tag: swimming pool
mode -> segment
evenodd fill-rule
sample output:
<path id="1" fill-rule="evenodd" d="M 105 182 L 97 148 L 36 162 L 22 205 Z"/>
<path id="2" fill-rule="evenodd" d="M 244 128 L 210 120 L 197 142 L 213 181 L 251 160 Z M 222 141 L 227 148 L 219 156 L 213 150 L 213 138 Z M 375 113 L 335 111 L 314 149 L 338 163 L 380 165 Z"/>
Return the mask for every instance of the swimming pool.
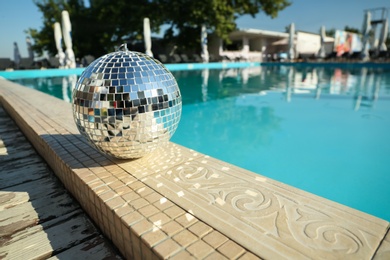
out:
<path id="1" fill-rule="evenodd" d="M 201 152 L 247 169 L 385 219 L 390 221 L 390 167 L 389 163 L 390 149 L 390 74 L 390 68 L 368 67 L 296 66 L 271 65 L 246 68 L 173 71 L 181 90 L 183 98 L 183 112 L 181 121 L 172 141 Z M 77 79 L 76 75 L 64 77 L 13 80 L 23 85 L 35 88 L 70 102 L 71 87 Z"/>

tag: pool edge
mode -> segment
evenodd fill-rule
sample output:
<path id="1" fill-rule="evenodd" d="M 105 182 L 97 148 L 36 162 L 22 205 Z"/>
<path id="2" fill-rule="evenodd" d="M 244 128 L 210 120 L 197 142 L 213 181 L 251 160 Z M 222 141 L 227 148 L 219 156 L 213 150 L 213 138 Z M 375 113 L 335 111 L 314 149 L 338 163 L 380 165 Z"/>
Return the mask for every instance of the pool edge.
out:
<path id="1" fill-rule="evenodd" d="M 186 256 L 192 254 L 197 258 L 221 255 L 230 258 L 247 257 L 276 258 L 323 258 L 330 256 L 337 258 L 355 257 L 370 258 L 390 253 L 389 222 L 380 219 L 258 175 L 171 143 L 166 147 L 139 160 L 127 161 L 112 160 L 99 154 L 82 141 L 74 124 L 69 104 L 47 95 L 0 79 L 0 102 L 37 150 L 52 168 L 67 188 L 78 200 L 84 209 L 126 257 L 139 257 L 148 259 Z M 336 244 L 338 250 L 326 247 L 320 237 L 330 231 L 337 235 L 349 234 L 343 244 Z M 180 229 L 177 233 L 163 225 L 169 224 Z M 309 237 L 311 231 L 321 236 L 316 239 Z M 188 174 L 197 177 L 195 182 L 189 179 Z M 254 230 L 242 234 L 248 227 Z M 318 225 L 312 230 L 312 225 Z"/>

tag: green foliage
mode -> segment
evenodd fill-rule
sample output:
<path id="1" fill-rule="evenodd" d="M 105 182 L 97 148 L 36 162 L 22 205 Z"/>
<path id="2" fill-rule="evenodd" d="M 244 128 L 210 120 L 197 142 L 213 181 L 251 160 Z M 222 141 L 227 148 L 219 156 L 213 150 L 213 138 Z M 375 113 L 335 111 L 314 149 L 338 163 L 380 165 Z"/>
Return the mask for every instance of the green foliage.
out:
<path id="1" fill-rule="evenodd" d="M 249 14 L 254 16 L 261 11 L 273 18 L 277 16 L 278 12 L 290 5 L 289 0 L 157 0 L 118 0 L 114 1 L 108 0 L 89 0 L 89 5 L 85 6 L 83 0 L 33 0 L 43 14 L 43 25 L 41 29 L 30 28 L 26 31 L 34 41 L 33 50 L 41 55 L 43 51 L 48 51 L 52 56 L 57 53 L 54 40 L 53 24 L 61 21 L 61 10 L 68 10 L 72 25 L 72 37 L 76 57 L 82 57 L 88 54 L 98 57 L 108 52 L 113 51 L 115 46 L 118 46 L 124 42 L 132 42 L 142 40 L 143 34 L 143 17 L 149 17 L 152 31 L 157 33 L 161 25 L 168 25 L 169 27 L 164 36 L 165 41 L 179 46 L 182 50 L 187 49 L 196 50 L 200 48 L 200 29 L 202 25 L 206 25 L 209 31 L 214 32 L 226 41 L 229 33 L 236 29 L 235 21 L 240 15 Z"/>
<path id="2" fill-rule="evenodd" d="M 344 31 L 351 32 L 351 33 L 355 33 L 359 34 L 360 32 L 360 30 L 359 29 L 347 26 L 345 26 L 344 29 Z"/>
<path id="3" fill-rule="evenodd" d="M 325 36 L 331 37 L 335 37 L 335 33 L 336 29 L 335 28 L 331 28 L 331 29 L 326 30 L 325 34 L 327 35 Z"/>

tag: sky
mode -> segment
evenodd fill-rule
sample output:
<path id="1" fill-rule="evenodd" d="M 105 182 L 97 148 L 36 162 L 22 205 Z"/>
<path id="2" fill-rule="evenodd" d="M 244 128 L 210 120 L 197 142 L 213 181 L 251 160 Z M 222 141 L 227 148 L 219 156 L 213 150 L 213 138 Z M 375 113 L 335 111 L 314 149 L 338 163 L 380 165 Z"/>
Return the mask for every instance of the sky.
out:
<path id="1" fill-rule="evenodd" d="M 346 26 L 361 29 L 363 24 L 364 10 L 382 7 L 390 8 L 390 0 L 289 0 L 293 4 L 280 12 L 276 18 L 272 19 L 260 12 L 254 19 L 250 16 L 243 16 L 236 21 L 239 28 L 246 29 L 250 28 L 283 32 L 289 24 L 294 23 L 296 30 L 317 33 L 322 25 L 329 29 L 342 29 Z M 25 31 L 29 28 L 40 29 L 43 25 L 42 15 L 32 0 L 0 0 L 0 58 L 9 58 L 13 59 L 13 43 L 17 42 L 22 57 L 28 57 Z"/>

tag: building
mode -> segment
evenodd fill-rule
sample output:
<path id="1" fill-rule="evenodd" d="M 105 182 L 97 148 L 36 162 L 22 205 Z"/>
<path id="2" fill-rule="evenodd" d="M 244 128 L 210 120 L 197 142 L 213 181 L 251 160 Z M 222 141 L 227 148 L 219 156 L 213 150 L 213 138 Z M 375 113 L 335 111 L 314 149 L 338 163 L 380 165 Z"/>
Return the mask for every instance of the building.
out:
<path id="1" fill-rule="evenodd" d="M 213 56 L 222 58 L 223 60 L 234 61 L 242 60 L 243 61 L 261 61 L 259 62 L 287 59 L 287 53 L 289 49 L 289 33 L 271 31 L 254 29 L 241 29 L 230 33 L 229 37 L 231 41 L 231 44 L 227 45 L 218 37 L 214 34 L 209 36 L 209 43 L 208 45 L 209 53 Z M 294 43 L 295 59 L 307 57 L 316 57 L 321 47 L 321 38 L 319 34 L 297 31 L 294 37 Z M 325 37 L 325 49 L 327 54 L 332 54 L 334 38 L 330 37 Z"/>

